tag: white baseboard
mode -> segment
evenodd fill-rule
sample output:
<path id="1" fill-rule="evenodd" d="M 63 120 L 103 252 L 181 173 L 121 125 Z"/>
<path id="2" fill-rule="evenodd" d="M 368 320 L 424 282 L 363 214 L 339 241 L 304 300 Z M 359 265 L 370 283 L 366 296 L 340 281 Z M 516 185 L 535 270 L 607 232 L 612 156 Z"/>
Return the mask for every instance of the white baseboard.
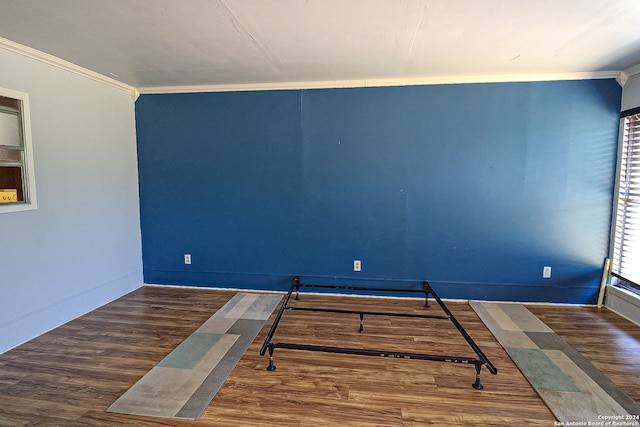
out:
<path id="1" fill-rule="evenodd" d="M 640 296 L 621 288 L 613 286 L 607 286 L 606 291 L 606 295 L 605 306 L 611 310 L 640 326 Z"/>
<path id="2" fill-rule="evenodd" d="M 130 292 L 142 286 L 142 271 L 136 271 L 121 277 L 98 285 L 89 289 L 53 302 L 46 306 L 11 320 L 0 325 L 0 354 L 5 352 L 63 324 L 87 313 Z"/>

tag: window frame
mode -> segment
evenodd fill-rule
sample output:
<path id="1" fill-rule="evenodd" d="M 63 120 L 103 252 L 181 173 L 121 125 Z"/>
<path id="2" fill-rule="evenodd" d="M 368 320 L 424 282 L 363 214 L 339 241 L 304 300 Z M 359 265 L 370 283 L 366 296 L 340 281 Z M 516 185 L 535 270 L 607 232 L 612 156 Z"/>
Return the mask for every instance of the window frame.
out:
<path id="1" fill-rule="evenodd" d="M 19 114 L 22 128 L 20 130 L 22 140 L 23 154 L 22 177 L 23 181 L 24 201 L 15 203 L 0 204 L 0 214 L 5 213 L 33 210 L 37 209 L 36 185 L 31 128 L 29 97 L 27 93 L 0 87 L 0 96 L 6 97 L 18 100 L 20 104 Z"/>
<path id="2" fill-rule="evenodd" d="M 622 259 L 616 261 L 616 251 L 618 244 L 618 220 L 620 203 L 621 177 L 623 172 L 622 167 L 625 143 L 625 134 L 626 120 L 628 117 L 635 116 L 640 114 L 640 107 L 622 111 L 620 115 L 620 122 L 616 169 L 614 195 L 614 200 L 611 224 L 611 231 L 609 256 L 611 260 L 611 269 L 610 273 L 612 277 L 612 284 L 616 284 L 621 285 L 627 281 L 637 286 L 632 280 L 639 280 L 635 277 L 626 277 L 621 270 L 622 264 Z M 635 147 L 639 143 L 633 139 L 630 143 Z M 634 293 L 639 293 L 634 289 Z"/>

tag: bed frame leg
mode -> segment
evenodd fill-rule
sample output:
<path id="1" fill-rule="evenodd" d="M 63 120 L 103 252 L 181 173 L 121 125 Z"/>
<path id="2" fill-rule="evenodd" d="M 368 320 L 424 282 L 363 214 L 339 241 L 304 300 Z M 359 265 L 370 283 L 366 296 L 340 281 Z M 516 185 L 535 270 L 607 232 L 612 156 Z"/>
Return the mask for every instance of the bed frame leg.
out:
<path id="1" fill-rule="evenodd" d="M 476 377 L 475 381 L 472 385 L 473 388 L 477 390 L 481 390 L 484 388 L 480 380 L 480 372 L 482 367 L 482 363 L 476 362 L 475 365 L 476 373 Z"/>
<path id="2" fill-rule="evenodd" d="M 429 284 L 427 282 L 423 282 L 423 287 L 425 295 L 425 303 L 424 307 L 426 308 L 430 308 L 429 301 L 428 302 L 429 295 L 431 291 Z"/>
<path id="3" fill-rule="evenodd" d="M 269 343 L 268 348 L 270 360 L 269 359 L 269 364 L 266 369 L 269 371 L 275 371 L 276 369 L 276 367 L 273 362 L 273 358 L 274 348 L 275 348 L 273 343 Z"/>
<path id="4" fill-rule="evenodd" d="M 362 313 L 359 314 L 360 318 L 360 325 L 358 331 L 360 333 L 364 333 L 364 323 L 363 325 L 364 314 Z"/>

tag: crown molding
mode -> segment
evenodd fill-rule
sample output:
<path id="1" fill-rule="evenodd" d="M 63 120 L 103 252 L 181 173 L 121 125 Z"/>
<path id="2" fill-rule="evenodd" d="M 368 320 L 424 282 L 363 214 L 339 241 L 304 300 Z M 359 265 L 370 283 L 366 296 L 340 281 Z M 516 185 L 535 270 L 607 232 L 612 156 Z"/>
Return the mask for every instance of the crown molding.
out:
<path id="1" fill-rule="evenodd" d="M 640 64 L 622 71 L 575 72 L 561 73 L 500 74 L 441 75 L 393 78 L 338 80 L 231 84 L 198 85 L 180 86 L 134 87 L 114 79 L 82 67 L 54 56 L 0 37 L 0 47 L 21 55 L 85 77 L 121 90 L 128 92 L 134 101 L 142 94 L 161 94 L 207 92 L 282 90 L 319 89 L 425 85 L 523 82 L 597 79 L 615 78 L 622 86 L 630 76 L 640 73 Z"/>
<path id="2" fill-rule="evenodd" d="M 621 85 L 623 88 L 629 78 L 637 74 L 640 74 L 640 64 L 636 65 L 628 68 L 620 72 L 621 76 L 619 81 Z"/>
<path id="3" fill-rule="evenodd" d="M 90 79 L 124 91 L 128 92 L 133 100 L 135 101 L 139 95 L 139 93 L 136 88 L 111 78 L 87 69 L 49 54 L 43 52 L 14 42 L 0 37 L 0 48 L 13 52 L 18 54 L 61 69 Z"/>
<path id="4" fill-rule="evenodd" d="M 622 71 L 623 74 L 628 78 L 640 73 L 640 64 L 637 64 L 637 65 L 630 67 Z"/>
<path id="5" fill-rule="evenodd" d="M 219 85 L 167 86 L 145 87 L 137 87 L 139 94 L 160 94 L 183 93 L 245 91 L 278 90 L 320 89 L 337 88 L 349 88 L 399 86 L 484 83 L 526 82 L 545 81 L 600 79 L 616 78 L 620 83 L 621 71 L 602 71 L 600 72 L 592 72 L 517 74 L 468 75 L 430 76 L 398 78 L 363 79 L 323 81 L 281 82 Z"/>

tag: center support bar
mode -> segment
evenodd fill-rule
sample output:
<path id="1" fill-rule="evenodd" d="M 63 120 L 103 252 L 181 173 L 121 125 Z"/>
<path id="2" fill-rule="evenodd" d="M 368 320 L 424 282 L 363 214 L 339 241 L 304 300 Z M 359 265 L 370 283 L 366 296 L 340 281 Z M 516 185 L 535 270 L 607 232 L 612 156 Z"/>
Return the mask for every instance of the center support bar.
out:
<path id="1" fill-rule="evenodd" d="M 492 375 L 497 375 L 497 370 L 436 293 L 428 282 L 422 282 L 422 290 L 410 289 L 375 288 L 335 285 L 301 284 L 299 276 L 295 276 L 277 314 L 275 319 L 260 350 L 260 355 L 263 356 L 268 348 L 270 359 L 267 369 L 273 372 L 276 368 L 273 362 L 275 348 L 348 354 L 397 358 L 426 360 L 457 363 L 474 364 L 476 372 L 476 378 L 471 387 L 479 390 L 483 388 L 480 379 L 480 373 L 482 366 L 486 367 Z M 358 332 L 364 332 L 363 325 L 364 314 L 369 315 L 449 319 L 477 356 L 476 358 L 450 355 L 439 355 L 392 351 L 373 349 L 363 349 L 325 346 L 280 342 L 274 342 L 273 337 L 285 311 L 286 310 L 293 310 L 353 314 L 360 314 L 360 328 Z M 429 294 L 433 295 L 434 299 L 447 316 L 394 313 L 370 312 L 358 310 L 348 310 L 323 308 L 289 307 L 289 302 L 294 289 L 296 293 L 295 299 L 299 300 L 299 291 L 301 287 L 340 289 L 368 291 L 415 292 L 423 292 L 425 296 L 425 308 L 429 308 Z"/>
<path id="2" fill-rule="evenodd" d="M 396 292 L 421 293 L 425 292 L 421 289 L 404 289 L 392 288 L 364 287 L 345 285 L 331 285 L 309 284 L 299 284 L 298 289 L 299 287 L 312 288 L 337 289 L 354 290 L 369 291 Z"/>
<path id="3" fill-rule="evenodd" d="M 398 317 L 421 318 L 426 318 L 441 319 L 445 320 L 450 318 L 448 316 L 436 315 L 428 315 L 405 313 L 370 312 L 368 311 L 355 310 L 333 309 L 322 308 L 300 307 L 287 307 L 286 310 L 299 311 L 304 311 L 325 312 L 332 313 L 349 314 L 372 315 L 385 316 Z"/>

